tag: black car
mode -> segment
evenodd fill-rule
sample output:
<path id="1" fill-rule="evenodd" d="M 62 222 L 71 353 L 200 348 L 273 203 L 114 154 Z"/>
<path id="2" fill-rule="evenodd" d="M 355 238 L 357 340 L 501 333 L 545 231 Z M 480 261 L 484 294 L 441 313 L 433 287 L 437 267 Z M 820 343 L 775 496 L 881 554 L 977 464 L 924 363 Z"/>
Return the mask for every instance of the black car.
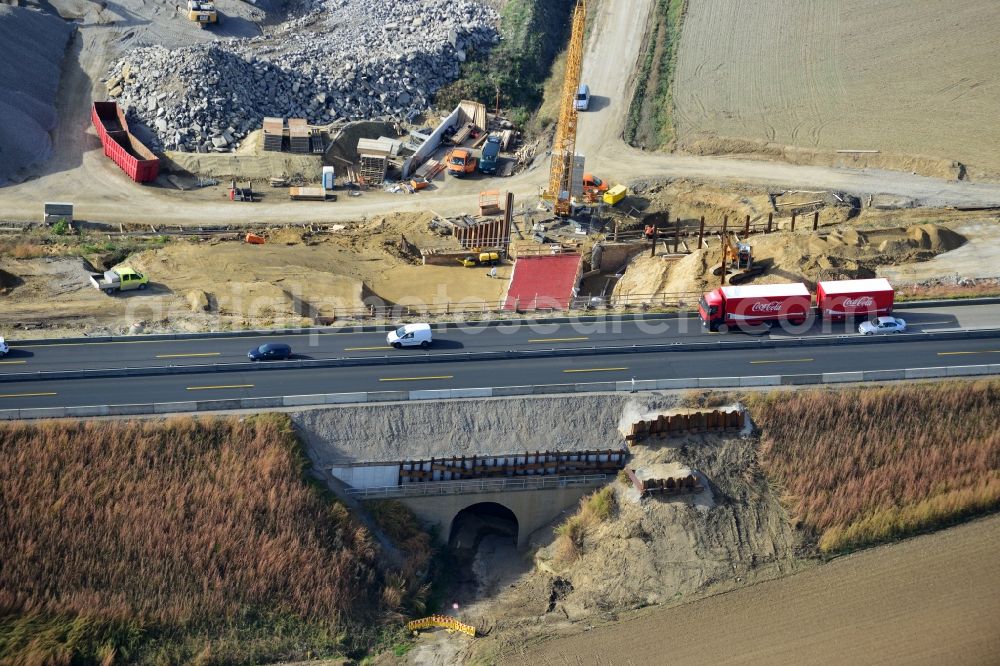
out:
<path id="1" fill-rule="evenodd" d="M 251 349 L 248 353 L 248 358 L 253 361 L 262 360 L 286 360 L 290 358 L 292 354 L 290 346 L 285 344 L 275 343 L 267 343 Z"/>

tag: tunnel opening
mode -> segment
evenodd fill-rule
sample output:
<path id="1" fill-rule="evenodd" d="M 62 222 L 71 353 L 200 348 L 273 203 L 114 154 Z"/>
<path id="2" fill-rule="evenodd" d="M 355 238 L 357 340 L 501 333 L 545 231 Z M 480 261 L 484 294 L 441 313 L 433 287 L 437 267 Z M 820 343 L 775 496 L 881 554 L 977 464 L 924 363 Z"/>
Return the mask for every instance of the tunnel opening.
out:
<path id="1" fill-rule="evenodd" d="M 482 502 L 470 506 L 458 512 L 452 521 L 448 542 L 452 565 L 450 573 L 451 582 L 449 593 L 455 603 L 463 604 L 494 594 L 513 577 L 518 576 L 524 566 L 517 549 L 519 525 L 516 515 L 508 508 L 495 502 Z"/>

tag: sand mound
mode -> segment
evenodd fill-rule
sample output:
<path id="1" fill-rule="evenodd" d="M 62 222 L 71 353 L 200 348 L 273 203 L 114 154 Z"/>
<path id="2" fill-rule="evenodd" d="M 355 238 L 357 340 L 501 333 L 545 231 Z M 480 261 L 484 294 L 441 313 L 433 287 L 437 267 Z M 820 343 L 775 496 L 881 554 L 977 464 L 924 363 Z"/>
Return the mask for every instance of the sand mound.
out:
<path id="1" fill-rule="evenodd" d="M 823 234 L 787 233 L 753 236 L 749 239 L 756 262 L 770 262 L 770 268 L 748 283 L 761 284 L 795 281 L 803 281 L 811 286 L 820 279 L 845 279 L 874 277 L 877 267 L 899 263 L 927 260 L 938 254 L 952 250 L 966 242 L 965 237 L 950 229 L 934 224 L 921 224 L 913 227 L 861 230 L 849 227 Z M 694 252 L 677 261 L 667 263 L 660 257 L 641 256 L 632 262 L 615 288 L 614 296 L 662 295 L 701 292 L 719 286 L 721 280 L 712 272 L 721 265 L 721 248 L 718 240 L 711 239 L 706 248 Z"/>
<path id="2" fill-rule="evenodd" d="M 49 132 L 56 127 L 57 117 L 54 105 L 60 79 L 60 67 L 68 40 L 73 28 L 56 17 L 26 8 L 0 5 L 0 62 L 5 63 L 0 69 L 0 117 L 4 118 L 0 126 L 0 184 L 11 178 L 21 169 L 48 159 L 53 151 Z"/>

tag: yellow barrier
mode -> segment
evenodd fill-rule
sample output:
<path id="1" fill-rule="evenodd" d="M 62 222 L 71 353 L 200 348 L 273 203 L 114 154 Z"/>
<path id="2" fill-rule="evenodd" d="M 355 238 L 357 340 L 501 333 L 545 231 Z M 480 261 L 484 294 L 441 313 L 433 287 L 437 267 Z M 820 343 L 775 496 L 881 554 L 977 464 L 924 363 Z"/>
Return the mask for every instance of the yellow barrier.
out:
<path id="1" fill-rule="evenodd" d="M 474 626 L 463 623 L 452 617 L 444 615 L 434 615 L 427 617 L 411 621 L 407 623 L 408 630 L 413 631 L 434 627 L 442 627 L 447 629 L 464 633 L 472 637 L 476 636 L 476 630 Z"/>

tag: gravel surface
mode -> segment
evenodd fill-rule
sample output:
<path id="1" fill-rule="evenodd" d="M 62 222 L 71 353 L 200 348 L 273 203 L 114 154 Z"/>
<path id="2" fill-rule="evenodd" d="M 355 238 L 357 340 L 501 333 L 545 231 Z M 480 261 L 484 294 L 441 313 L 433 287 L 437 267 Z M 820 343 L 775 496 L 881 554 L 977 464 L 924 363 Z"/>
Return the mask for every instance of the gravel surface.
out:
<path id="1" fill-rule="evenodd" d="M 12 177 L 22 168 L 46 160 L 52 153 L 51 131 L 55 129 L 57 122 L 55 103 L 60 77 L 60 66 L 68 39 L 73 29 L 69 24 L 53 16 L 23 7 L 14 7 L 0 4 L 0 105 L 0 117 L 4 118 L 0 126 L 0 185 Z"/>
<path id="2" fill-rule="evenodd" d="M 497 15 L 488 5 L 472 0 L 398 0 L 375 2 L 356 0 L 304 0 L 293 11 L 295 17 L 268 30 L 263 36 L 249 39 L 229 39 L 172 50 L 156 46 L 132 50 L 112 66 L 107 84 L 110 95 L 129 109 L 129 114 L 155 132 L 153 147 L 192 151 L 227 151 L 267 116 L 307 118 L 312 124 L 325 124 L 337 119 L 411 119 L 426 110 L 435 91 L 458 76 L 460 64 L 471 50 L 484 50 L 497 41 Z"/>

